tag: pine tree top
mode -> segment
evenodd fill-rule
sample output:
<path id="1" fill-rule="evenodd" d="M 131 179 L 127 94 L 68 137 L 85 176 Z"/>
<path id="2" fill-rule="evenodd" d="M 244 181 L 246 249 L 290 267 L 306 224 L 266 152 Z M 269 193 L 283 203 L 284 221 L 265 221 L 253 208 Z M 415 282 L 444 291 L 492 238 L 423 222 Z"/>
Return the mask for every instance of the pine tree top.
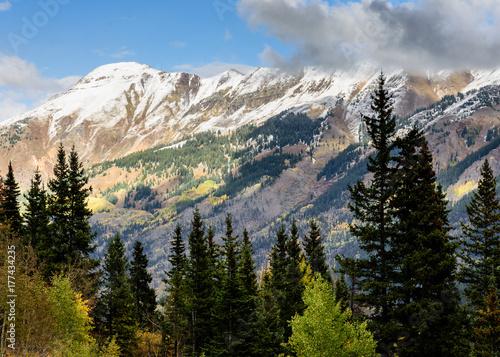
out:
<path id="1" fill-rule="evenodd" d="M 495 287 L 500 289 L 500 201 L 497 197 L 496 186 L 496 180 L 488 160 L 484 160 L 481 170 L 481 178 L 478 184 L 478 188 L 473 194 L 469 203 L 466 207 L 470 222 L 466 224 L 461 223 L 462 231 L 460 255 L 464 262 L 459 275 L 462 282 L 466 284 L 465 293 L 473 307 L 480 307 L 483 303 L 483 299 L 489 288 L 492 277 L 495 282 Z"/>
<path id="2" fill-rule="evenodd" d="M 371 108 L 375 115 L 373 116 L 362 115 L 362 118 L 365 122 L 367 126 L 367 131 L 373 143 L 373 147 L 378 150 L 386 150 L 388 146 L 388 140 L 395 132 L 396 123 L 393 114 L 392 95 L 390 95 L 385 87 L 385 77 L 381 71 L 378 81 L 377 89 L 371 95 L 372 103 Z"/>
<path id="3" fill-rule="evenodd" d="M 152 283 L 152 279 L 151 275 L 147 272 L 147 268 L 149 263 L 147 256 L 144 252 L 143 244 L 139 241 L 135 241 L 133 247 L 131 264 L 130 271 L 132 279 L 143 280 L 148 283 Z"/>
<path id="4" fill-rule="evenodd" d="M 11 161 L 9 161 L 8 168 L 8 172 L 5 178 L 3 191 L 2 193 L 3 197 L 3 201 L 1 203 L 1 208 L 6 222 L 10 223 L 13 230 L 19 232 L 22 230 L 22 219 L 20 213 L 20 209 L 18 199 L 20 195 L 20 190 L 19 185 L 15 179 Z"/>
<path id="5" fill-rule="evenodd" d="M 108 247 L 107 252 L 104 259 L 104 273 L 107 283 L 109 289 L 112 285 L 121 284 L 128 280 L 128 273 L 130 266 L 128 259 L 125 253 L 126 251 L 125 246 L 121 238 L 121 236 L 117 233 L 111 240 Z"/>

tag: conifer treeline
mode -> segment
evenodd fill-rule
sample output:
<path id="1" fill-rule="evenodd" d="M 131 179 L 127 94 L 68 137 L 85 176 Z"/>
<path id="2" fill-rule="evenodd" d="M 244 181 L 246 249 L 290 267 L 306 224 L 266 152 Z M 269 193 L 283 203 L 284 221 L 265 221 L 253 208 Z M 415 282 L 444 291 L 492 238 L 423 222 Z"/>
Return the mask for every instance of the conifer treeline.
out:
<path id="1" fill-rule="evenodd" d="M 19 289 L 31 293 L 20 295 L 28 304 L 19 303 L 18 322 L 30 326 L 40 325 L 52 332 L 40 343 L 29 343 L 33 329 L 19 327 L 18 337 L 21 354 L 29 351 L 30 355 L 46 355 L 47 350 L 56 356 L 96 356 L 140 355 L 150 347 L 141 347 L 140 343 L 151 343 L 155 338 L 154 327 L 158 320 L 155 314 L 156 304 L 156 294 L 150 286 L 152 279 L 147 270 L 148 260 L 139 241 L 134 243 L 131 263 L 125 255 L 125 248 L 118 234 L 112 239 L 102 265 L 92 255 L 95 249 L 93 242 L 95 235 L 89 221 L 92 213 L 88 206 L 88 198 L 91 191 L 81 163 L 73 146 L 68 156 L 60 144 L 54 169 L 54 177 L 48 181 L 48 189 L 44 188 L 38 168 L 25 195 L 25 212 L 21 214 L 19 202 L 20 190 L 10 162 L 5 180 L 0 179 L 0 244 L 2 248 L 15 247 L 17 256 L 16 267 L 17 281 L 25 281 Z M 43 311 L 33 310 L 44 293 L 49 302 Z M 3 307 L 0 314 L 2 325 L 7 325 Z M 1 354 L 5 353 L 5 337 L 4 333 Z M 155 344 L 160 345 L 160 333 Z M 0 275 L 7 280 L 3 270 Z M 28 306 L 32 298 L 33 307 Z M 58 294 L 64 294 L 60 301 Z"/>
<path id="2" fill-rule="evenodd" d="M 155 292 L 150 286 L 152 279 L 147 270 L 148 260 L 139 241 L 134 243 L 131 262 L 127 256 L 124 243 L 118 233 L 111 240 L 101 264 L 90 256 L 96 250 L 92 243 L 95 236 L 88 221 L 91 216 L 87 200 L 91 191 L 74 147 L 68 156 L 60 144 L 52 178 L 45 189 L 37 169 L 26 194 L 25 214 L 20 213 L 19 199 L 20 191 L 10 163 L 5 181 L 0 180 L 0 203 L 2 226 L 22 240 L 22 244 L 33 249 L 36 260 L 36 270 L 45 281 L 45 288 L 58 290 L 61 276 L 66 289 L 74 289 L 68 295 L 78 309 L 84 308 L 81 323 L 86 326 L 83 344 L 68 342 L 77 336 L 70 333 L 63 342 L 56 336 L 57 345 L 54 353 L 96 356 L 110 356 L 118 350 L 126 356 L 154 353 L 166 355 L 199 355 L 270 356 L 292 351 L 285 345 L 292 333 L 289 323 L 295 314 L 306 309 L 302 297 L 306 284 L 313 280 L 314 273 L 331 282 L 318 227 L 313 219 L 309 233 L 304 239 L 305 256 L 301 252 L 297 227 L 294 221 L 288 235 L 284 225 L 279 226 L 276 236 L 277 241 L 270 257 L 270 266 L 259 285 L 250 238 L 246 230 L 240 236 L 233 233 L 231 214 L 226 216 L 226 232 L 221 245 L 216 244 L 213 229 L 205 227 L 199 212 L 195 211 L 185 250 L 181 229 L 177 226 L 172 239 L 170 256 L 171 270 L 166 273 L 167 289 L 163 316 L 156 310 L 157 304 Z M 73 329 L 71 321 L 61 320 L 62 329 Z M 96 302 L 91 305 L 78 297 L 80 293 Z"/>
<path id="3" fill-rule="evenodd" d="M 292 333 L 289 322 L 295 314 L 303 312 L 305 307 L 302 298 L 306 282 L 311 280 L 315 274 L 331 282 L 331 276 L 325 261 L 321 237 L 315 221 L 311 221 L 311 229 L 304 239 L 304 256 L 301 252 L 297 227 L 294 220 L 289 235 L 283 225 L 279 226 L 276 235 L 276 242 L 271 253 L 269 266 L 259 285 L 255 264 L 252 258 L 253 250 L 247 231 L 240 236 L 233 233 L 231 214 L 226 215 L 226 232 L 221 245 L 214 243 L 213 231 L 205 226 L 196 208 L 186 248 L 183 242 L 181 227 L 177 226 L 171 241 L 169 260 L 171 267 L 166 273 L 167 297 L 165 308 L 165 346 L 173 356 L 199 355 L 204 352 L 206 356 L 274 356 L 289 351 L 285 346 Z"/>
<path id="4" fill-rule="evenodd" d="M 48 190 L 44 187 L 38 168 L 25 195 L 26 200 L 25 213 L 21 215 L 19 202 L 20 190 L 10 162 L 5 180 L 0 206 L 3 212 L 0 218 L 2 224 L 8 224 L 13 232 L 23 237 L 24 243 L 33 247 L 39 261 L 43 262 L 45 279 L 49 280 L 51 275 L 55 272 L 64 272 L 71 268 L 80 272 L 84 278 L 89 279 L 97 267 L 98 261 L 90 257 L 95 249 L 93 242 L 95 236 L 89 222 L 92 213 L 86 203 L 92 189 L 87 188 L 88 179 L 84 174 L 84 169 L 73 146 L 68 159 L 64 147 L 60 145 L 54 170 L 54 177 L 48 181 Z"/>

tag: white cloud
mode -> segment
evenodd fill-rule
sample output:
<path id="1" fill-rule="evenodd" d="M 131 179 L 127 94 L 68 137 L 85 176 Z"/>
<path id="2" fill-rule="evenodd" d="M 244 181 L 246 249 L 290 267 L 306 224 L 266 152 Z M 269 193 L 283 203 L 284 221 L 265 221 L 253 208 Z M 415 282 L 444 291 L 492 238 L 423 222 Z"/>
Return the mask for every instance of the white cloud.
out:
<path id="1" fill-rule="evenodd" d="M 202 77 L 207 78 L 211 77 L 228 70 L 233 69 L 245 74 L 249 73 L 254 67 L 243 64 L 235 64 L 216 61 L 202 66 L 197 67 L 190 64 L 179 65 L 172 67 L 176 70 L 183 71 L 196 74 Z"/>
<path id="2" fill-rule="evenodd" d="M 0 87 L 9 87 L 7 88 L 22 90 L 34 93 L 43 92 L 56 93 L 67 89 L 81 78 L 77 76 L 66 77 L 61 79 L 51 78 L 47 78 L 43 76 L 33 63 L 30 63 L 16 56 L 0 56 Z"/>
<path id="3" fill-rule="evenodd" d="M 11 118 L 29 110 L 28 106 L 24 103 L 19 102 L 12 98 L 6 97 L 4 99 L 0 90 L 0 122 L 7 119 Z"/>
<path id="4" fill-rule="evenodd" d="M 277 66 L 281 67 L 285 65 L 287 61 L 284 57 L 271 47 L 270 46 L 266 44 L 264 50 L 259 56 L 262 62 L 265 66 Z"/>
<path id="5" fill-rule="evenodd" d="M 264 28 L 269 36 L 276 37 L 286 44 L 293 44 L 298 50 L 286 61 L 290 63 L 307 64 L 334 67 L 344 67 L 361 60 L 369 60 L 378 65 L 394 65 L 412 69 L 430 69 L 476 67 L 498 67 L 500 63 L 500 2 L 496 0 L 416 0 L 394 5 L 386 0 L 363 0 L 359 2 L 336 3 L 332 5 L 323 0 L 242 0 L 238 7 L 239 13 L 253 29 Z M 270 48 L 266 48 L 260 56 L 267 61 L 274 56 L 277 61 L 274 65 L 280 65 L 281 58 L 272 52 Z"/>
<path id="6" fill-rule="evenodd" d="M 11 1 L 2 1 L 4 2 L 0 2 L 0 11 L 7 11 L 11 9 L 12 5 L 10 2 Z"/>
<path id="7" fill-rule="evenodd" d="M 0 121 L 4 120 L 19 114 L 28 110 L 34 105 L 38 104 L 46 100 L 55 94 L 64 92 L 77 82 L 81 78 L 78 76 L 70 76 L 58 79 L 44 77 L 43 75 L 35 65 L 15 56 L 8 56 L 0 55 Z"/>
<path id="8" fill-rule="evenodd" d="M 188 44 L 184 42 L 180 41 L 173 41 L 168 44 L 171 46 L 177 48 L 182 48 L 187 47 Z"/>

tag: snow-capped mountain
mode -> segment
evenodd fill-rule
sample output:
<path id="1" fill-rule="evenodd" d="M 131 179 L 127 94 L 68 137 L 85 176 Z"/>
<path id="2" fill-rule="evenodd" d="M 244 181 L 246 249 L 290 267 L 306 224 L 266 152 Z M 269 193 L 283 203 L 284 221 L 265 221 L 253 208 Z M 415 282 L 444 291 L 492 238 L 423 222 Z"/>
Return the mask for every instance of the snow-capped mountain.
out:
<path id="1" fill-rule="evenodd" d="M 166 73 L 138 63 L 118 63 L 99 67 L 83 78 L 67 92 L 53 97 L 40 107 L 0 123 L 0 167 L 6 167 L 6 160 L 12 160 L 21 182 L 25 184 L 23 177 L 30 177 L 35 166 L 40 166 L 42 171 L 47 171 L 51 166 L 60 141 L 67 147 L 75 146 L 83 161 L 88 164 L 112 159 L 160 144 L 167 144 L 193 133 L 209 130 L 227 132 L 248 123 L 258 124 L 285 110 L 308 113 L 312 117 L 322 116 L 336 108 L 337 120 L 344 121 L 355 139 L 359 139 L 360 114 L 369 112 L 370 94 L 374 88 L 380 69 L 365 62 L 348 71 L 329 71 L 308 67 L 297 73 L 290 73 L 270 68 L 256 68 L 246 75 L 232 69 L 209 79 L 186 73 Z M 387 85 L 394 98 L 396 114 L 400 116 L 410 115 L 415 109 L 432 104 L 444 96 L 500 83 L 500 71 L 476 71 L 428 73 L 424 75 L 413 75 L 399 69 L 386 71 Z"/>

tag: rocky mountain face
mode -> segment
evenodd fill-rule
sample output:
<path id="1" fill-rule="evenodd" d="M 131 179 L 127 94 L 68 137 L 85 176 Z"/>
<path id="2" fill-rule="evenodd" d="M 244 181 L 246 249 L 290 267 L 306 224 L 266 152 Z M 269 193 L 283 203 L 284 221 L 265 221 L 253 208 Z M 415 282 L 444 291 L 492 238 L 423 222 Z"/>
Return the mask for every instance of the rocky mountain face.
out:
<path id="1" fill-rule="evenodd" d="M 359 140 L 360 113 L 368 110 L 370 93 L 380 70 L 365 63 L 347 72 L 321 70 L 309 67 L 295 74 L 269 68 L 257 68 L 247 75 L 231 70 L 208 79 L 185 73 L 166 73 L 138 63 L 117 63 L 98 68 L 83 78 L 71 89 L 50 99 L 40 107 L 4 122 L 0 123 L 0 167 L 6 167 L 7 160 L 12 160 L 22 185 L 26 187 L 28 179 L 36 166 L 40 166 L 46 177 L 52 166 L 57 146 L 61 142 L 67 147 L 75 146 L 86 165 L 113 159 L 160 144 L 167 144 L 193 133 L 209 130 L 227 132 L 248 123 L 258 124 L 283 111 L 290 109 L 317 117 L 337 108 L 337 120 L 345 123 L 354 139 Z M 412 75 L 401 70 L 393 70 L 387 73 L 389 89 L 394 93 L 396 114 L 404 116 L 421 107 L 429 105 L 446 95 L 498 82 L 500 74 L 468 71 L 459 73 L 436 73 L 423 76 Z"/>
<path id="2" fill-rule="evenodd" d="M 199 206 L 203 216 L 219 235 L 222 231 L 226 212 L 231 212 L 236 233 L 247 228 L 252 238 L 259 267 L 264 266 L 276 225 L 296 218 L 302 235 L 306 232 L 310 218 L 315 217 L 320 224 L 330 260 L 340 251 L 352 256 L 358 253 L 357 246 L 349 236 L 348 225 L 352 219 L 345 207 L 347 184 L 369 179 L 364 169 L 370 148 L 360 114 L 370 114 L 370 96 L 381 70 L 365 63 L 346 72 L 304 68 L 301 72 L 290 73 L 268 68 L 256 68 L 247 75 L 231 70 L 208 79 L 185 73 L 165 73 L 137 63 L 118 63 L 97 68 L 65 93 L 53 97 L 40 107 L 0 124 L 0 174 L 5 174 L 8 161 L 12 160 L 17 179 L 25 189 L 37 165 L 46 179 L 50 176 L 59 142 L 68 149 L 74 144 L 89 173 L 94 192 L 90 202 L 95 214 L 92 222 L 99 235 L 97 241 L 99 255 L 103 253 L 110 236 L 119 230 L 129 244 L 138 238 L 144 242 L 151 260 L 156 287 L 160 289 L 168 253 L 168 241 L 175 224 L 180 223 L 187 234 L 194 205 Z M 480 164 L 487 156 L 496 175 L 500 174 L 500 71 L 466 71 L 417 74 L 395 69 L 386 71 L 387 87 L 392 94 L 400 134 L 415 124 L 424 129 L 435 159 L 435 167 L 451 201 L 463 208 L 464 197 L 477 186 Z"/>

